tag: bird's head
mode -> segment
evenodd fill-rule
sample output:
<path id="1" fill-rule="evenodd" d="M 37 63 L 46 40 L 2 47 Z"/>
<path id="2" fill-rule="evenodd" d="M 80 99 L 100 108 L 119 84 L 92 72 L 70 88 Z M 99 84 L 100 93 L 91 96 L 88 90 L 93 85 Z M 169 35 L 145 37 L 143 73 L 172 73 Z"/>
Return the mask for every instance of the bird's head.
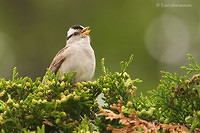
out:
<path id="1" fill-rule="evenodd" d="M 84 27 L 80 25 L 75 25 L 71 27 L 70 28 L 67 33 L 67 41 L 73 42 L 74 41 L 78 41 L 84 38 L 88 38 L 89 40 L 89 34 L 90 32 L 89 27 Z"/>

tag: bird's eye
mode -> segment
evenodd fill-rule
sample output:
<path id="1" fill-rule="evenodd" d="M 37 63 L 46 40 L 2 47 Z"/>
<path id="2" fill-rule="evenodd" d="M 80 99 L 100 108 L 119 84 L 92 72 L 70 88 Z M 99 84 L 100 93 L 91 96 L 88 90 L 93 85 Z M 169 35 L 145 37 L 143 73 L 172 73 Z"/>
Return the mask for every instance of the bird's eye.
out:
<path id="1" fill-rule="evenodd" d="M 73 36 L 75 36 L 81 33 L 77 32 L 74 32 L 74 33 L 67 37 L 67 41 L 68 40 Z"/>

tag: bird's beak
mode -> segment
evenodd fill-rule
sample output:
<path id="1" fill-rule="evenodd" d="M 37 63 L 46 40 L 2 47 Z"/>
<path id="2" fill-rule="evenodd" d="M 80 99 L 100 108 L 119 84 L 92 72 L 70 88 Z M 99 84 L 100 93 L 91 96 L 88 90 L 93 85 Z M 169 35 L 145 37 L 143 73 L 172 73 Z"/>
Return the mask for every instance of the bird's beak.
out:
<path id="1" fill-rule="evenodd" d="M 84 28 L 81 32 L 81 34 L 85 35 L 89 35 L 90 32 L 89 27 Z"/>

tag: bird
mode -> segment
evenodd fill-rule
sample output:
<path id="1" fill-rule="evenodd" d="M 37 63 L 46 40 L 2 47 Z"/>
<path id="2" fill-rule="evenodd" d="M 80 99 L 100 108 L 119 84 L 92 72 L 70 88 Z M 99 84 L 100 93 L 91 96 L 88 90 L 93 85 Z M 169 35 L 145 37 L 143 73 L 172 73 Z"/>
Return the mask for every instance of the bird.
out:
<path id="1" fill-rule="evenodd" d="M 89 37 L 90 32 L 89 27 L 84 27 L 80 25 L 75 25 L 70 27 L 67 33 L 66 43 L 65 47 L 60 50 L 53 59 L 53 60 L 50 65 L 49 68 L 51 72 L 56 74 L 60 70 L 59 80 L 62 80 L 64 73 L 67 73 L 72 74 L 72 72 L 76 72 L 76 74 L 73 80 L 71 81 L 74 83 L 91 80 L 94 74 L 96 65 L 96 61 L 94 51 L 90 44 L 90 35 Z M 42 82 L 43 83 L 45 83 L 44 78 Z"/>

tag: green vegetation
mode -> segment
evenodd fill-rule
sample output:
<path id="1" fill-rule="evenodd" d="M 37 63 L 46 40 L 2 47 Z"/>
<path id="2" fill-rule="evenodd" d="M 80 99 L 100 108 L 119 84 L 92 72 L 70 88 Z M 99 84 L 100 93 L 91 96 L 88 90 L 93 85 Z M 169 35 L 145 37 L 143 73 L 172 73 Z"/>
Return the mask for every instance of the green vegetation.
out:
<path id="1" fill-rule="evenodd" d="M 1 133 L 8 132 L 22 132 L 26 133 L 33 132 L 41 133 L 48 132 L 78 132 L 82 133 L 89 132 L 105 132 L 109 130 L 119 132 L 124 131 L 128 132 L 135 131 L 154 131 L 159 132 L 174 131 L 197 131 L 200 126 L 200 72 L 200 68 L 195 62 L 191 55 L 188 55 L 191 63 L 188 67 L 182 67 L 188 74 L 184 76 L 173 75 L 167 72 L 162 72 L 164 78 L 159 85 L 157 89 L 150 91 L 150 97 L 142 96 L 136 96 L 135 93 L 137 83 L 142 81 L 138 79 L 132 79 L 126 72 L 127 67 L 131 62 L 134 56 L 131 56 L 128 62 L 121 62 L 121 72 L 109 73 L 104 64 L 104 59 L 102 59 L 102 69 L 105 74 L 101 76 L 95 81 L 81 82 L 73 85 L 71 82 L 76 73 L 71 75 L 65 74 L 61 81 L 58 80 L 59 72 L 57 75 L 53 74 L 48 70 L 44 79 L 46 84 L 42 84 L 39 77 L 34 83 L 29 77 L 19 78 L 15 68 L 14 67 L 12 80 L 7 81 L 4 79 L 0 79 L 0 127 Z M 96 99 L 102 92 L 105 97 L 102 98 L 105 104 L 103 107 L 100 107 Z M 156 128 L 152 126 L 156 124 Z"/>

